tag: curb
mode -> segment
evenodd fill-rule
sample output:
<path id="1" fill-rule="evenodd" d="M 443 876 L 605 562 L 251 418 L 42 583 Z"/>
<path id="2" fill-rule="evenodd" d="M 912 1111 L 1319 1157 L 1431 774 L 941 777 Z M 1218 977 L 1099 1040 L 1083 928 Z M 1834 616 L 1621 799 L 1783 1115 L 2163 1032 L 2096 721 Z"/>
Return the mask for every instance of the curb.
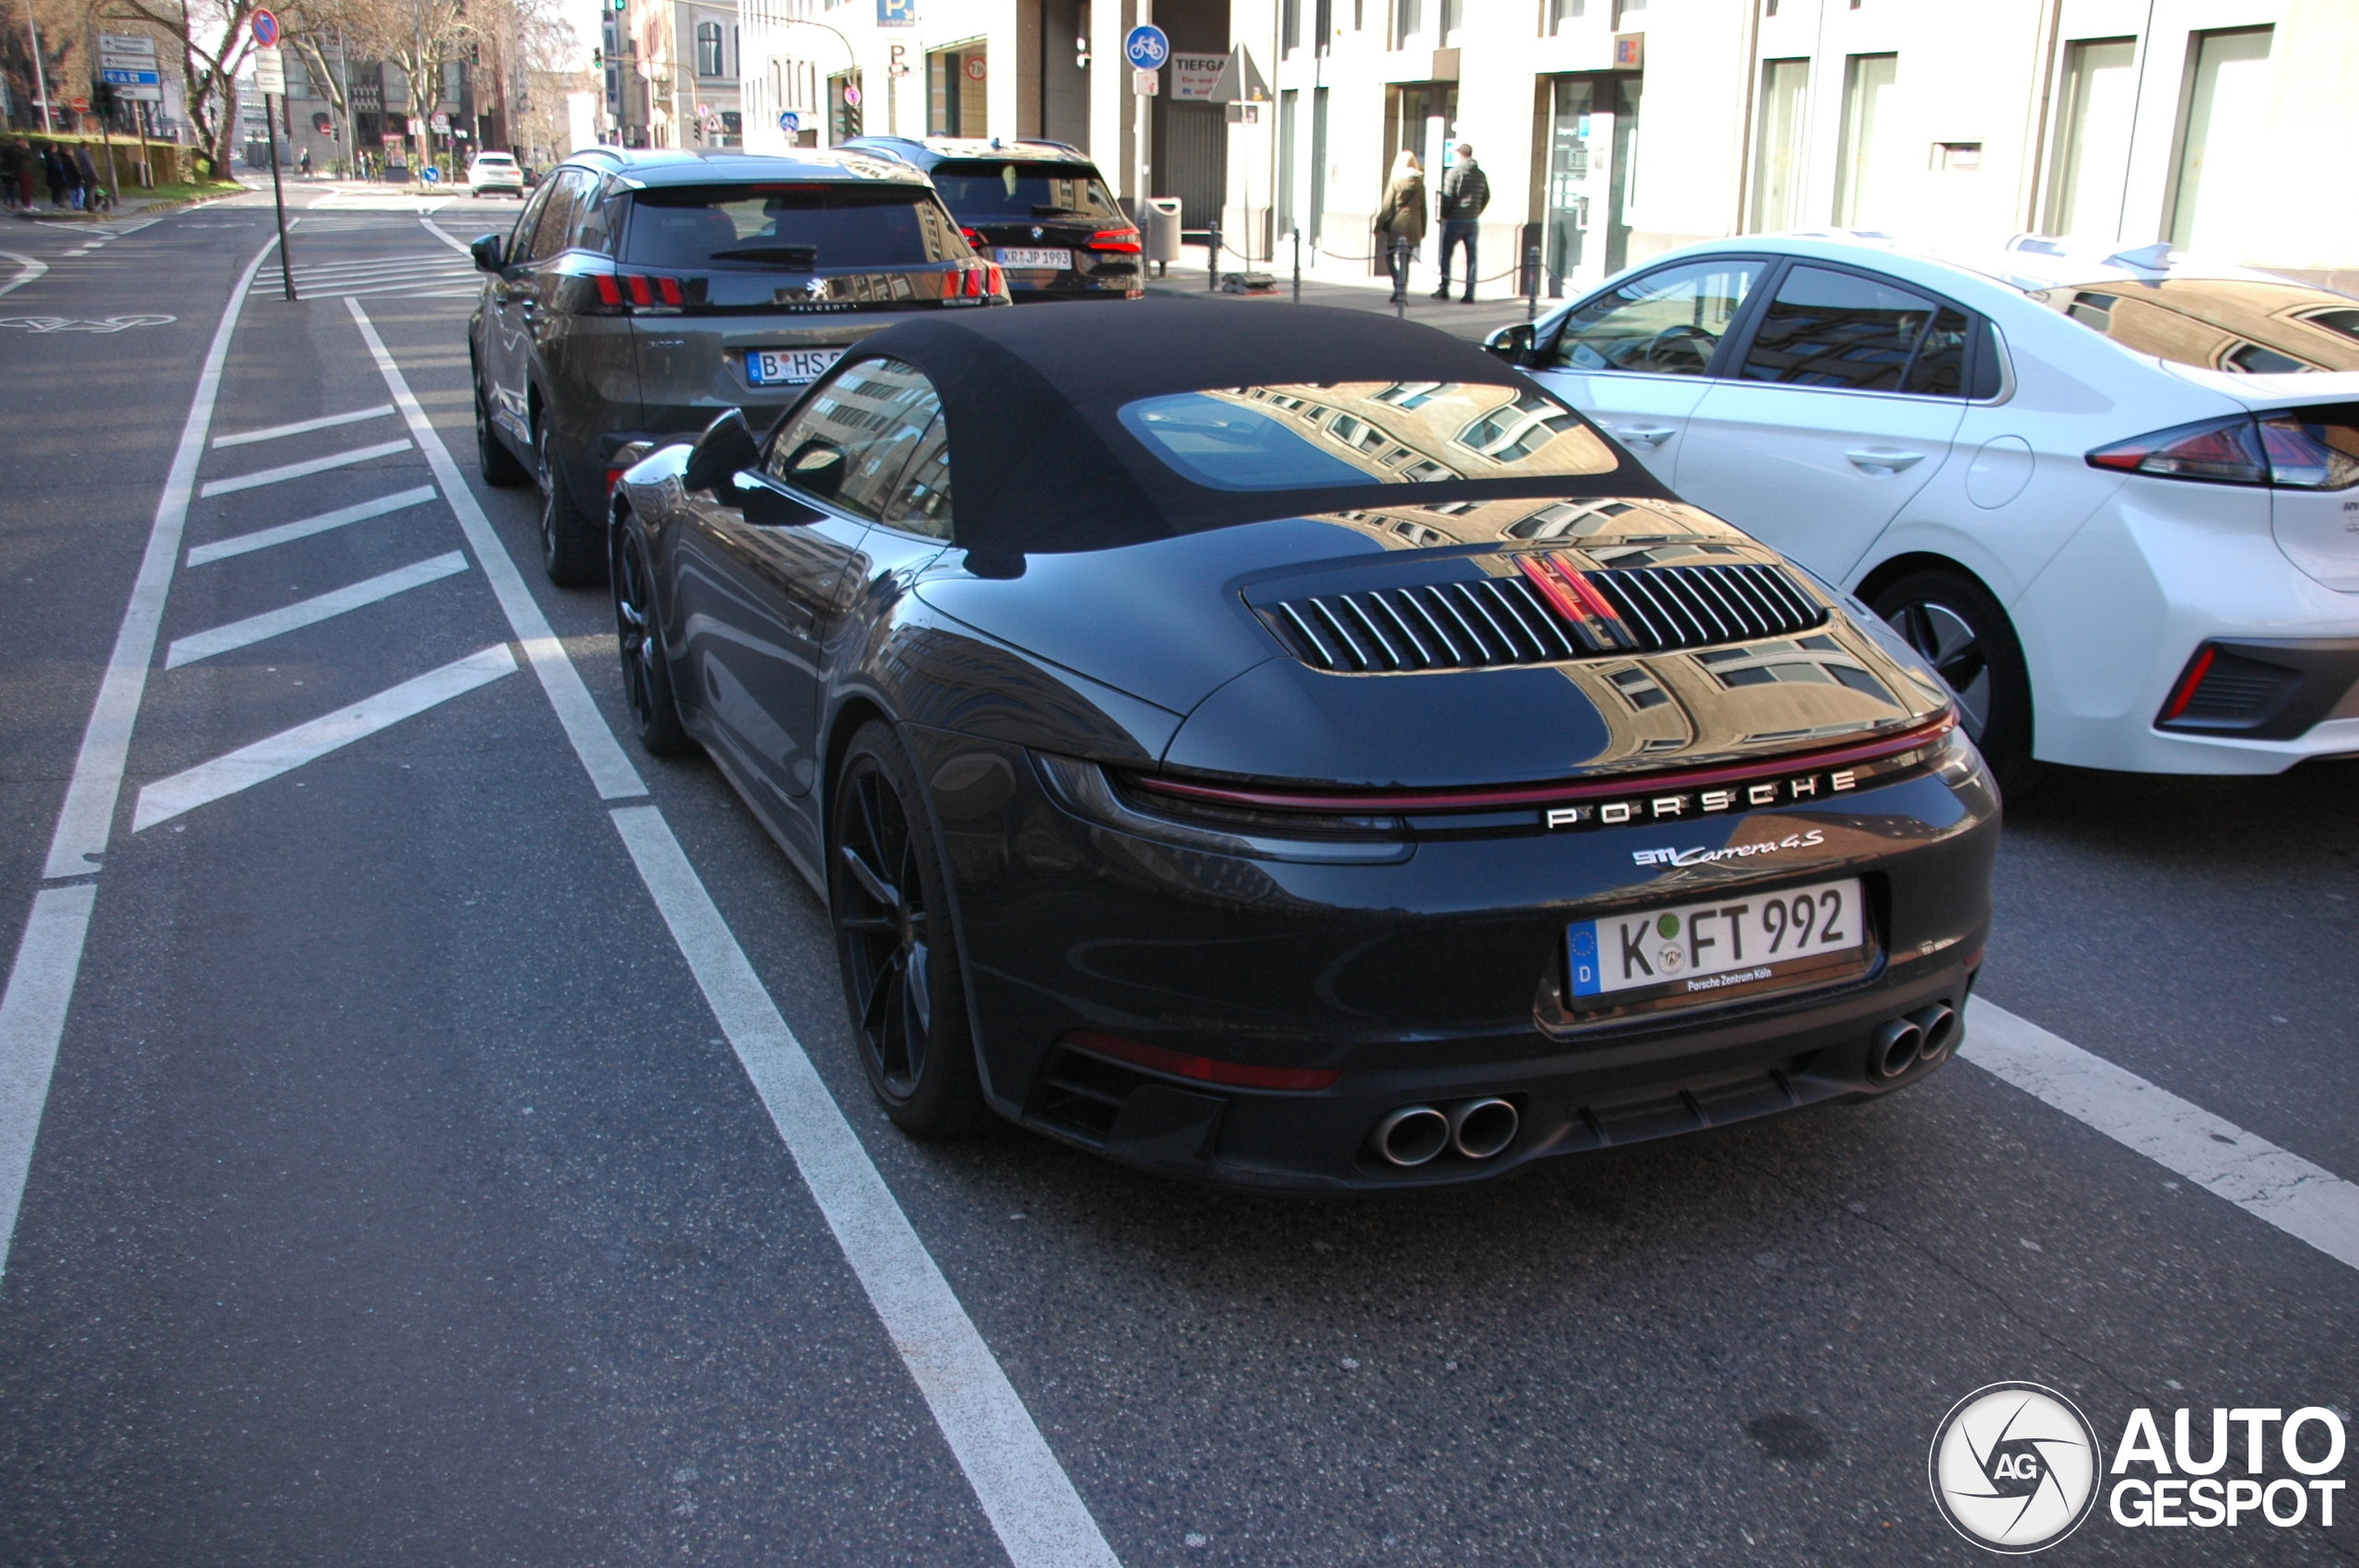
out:
<path id="1" fill-rule="evenodd" d="M 211 194 L 146 203 L 135 208 L 125 209 L 121 207 L 111 213 L 96 213 L 66 209 L 46 212 L 18 209 L 14 216 L 20 221 L 56 223 L 99 223 L 128 221 L 153 214 L 185 208 L 251 193 L 242 188 Z"/>

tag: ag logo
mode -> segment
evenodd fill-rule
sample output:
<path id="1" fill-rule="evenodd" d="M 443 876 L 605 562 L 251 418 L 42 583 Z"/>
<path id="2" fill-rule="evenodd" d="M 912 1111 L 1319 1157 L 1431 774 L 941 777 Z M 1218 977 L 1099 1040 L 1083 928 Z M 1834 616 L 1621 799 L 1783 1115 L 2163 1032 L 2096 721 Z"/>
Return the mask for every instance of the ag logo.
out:
<path id="1" fill-rule="evenodd" d="M 1951 1410 L 1935 1431 L 1929 1459 L 1930 1482 L 1936 1504 L 1950 1526 L 1976 1544 L 2003 1554 L 2028 1554 L 2059 1543 L 2077 1528 L 2095 1505 L 2102 1456 L 2094 1431 L 2080 1411 L 2060 1394 L 2034 1383 L 1998 1383 L 1974 1391 Z"/>

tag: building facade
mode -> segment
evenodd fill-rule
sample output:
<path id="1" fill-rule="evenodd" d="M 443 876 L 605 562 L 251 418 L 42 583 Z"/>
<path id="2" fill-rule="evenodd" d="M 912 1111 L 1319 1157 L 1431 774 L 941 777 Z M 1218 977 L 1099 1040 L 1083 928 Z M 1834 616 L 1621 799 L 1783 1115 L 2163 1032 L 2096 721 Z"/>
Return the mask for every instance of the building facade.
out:
<path id="1" fill-rule="evenodd" d="M 2359 6 L 2347 0 L 1987 0 L 1965 11 L 1911 0 L 742 0 L 749 148 L 833 142 L 858 132 L 1051 137 L 1088 150 L 1120 193 L 1180 196 L 1190 229 L 1219 217 L 1233 250 L 1285 264 L 1294 230 L 1331 266 L 1361 265 L 1393 156 L 1414 150 L 1437 185 L 1456 142 L 1473 143 L 1494 194 L 1482 224 L 1480 269 L 1493 289 L 1510 288 L 1527 247 L 1539 252 L 1544 294 L 1574 293 L 1617 269 L 1691 240 L 1748 231 L 1847 226 L 1942 244 L 1994 245 L 2027 231 L 2125 247 L 2154 243 L 2353 286 L 2359 232 L 2320 192 L 2314 156 L 2359 130 Z M 1148 6 L 1173 51 L 1141 116 L 1121 41 Z M 1241 47 L 1273 89 L 1266 104 L 1210 102 L 1218 68 Z"/>

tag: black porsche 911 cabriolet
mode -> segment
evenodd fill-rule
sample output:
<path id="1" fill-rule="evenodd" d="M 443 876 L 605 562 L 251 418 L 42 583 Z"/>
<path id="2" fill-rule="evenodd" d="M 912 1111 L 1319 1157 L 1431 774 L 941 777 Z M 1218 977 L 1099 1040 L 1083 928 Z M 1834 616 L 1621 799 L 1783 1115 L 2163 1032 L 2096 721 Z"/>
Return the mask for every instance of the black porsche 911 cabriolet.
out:
<path id="1" fill-rule="evenodd" d="M 1141 1167 L 1230 1186 L 1339 1191 L 1443 1183 L 1907 1085 L 1949 1056 L 1985 942 L 2000 802 L 1939 677 L 1863 608 L 1664 488 L 1572 408 L 1470 344 L 1365 313 L 1270 306 L 1250 324 L 1179 299 L 1130 310 L 1114 342 L 1093 313 L 1008 311 L 915 319 L 868 338 L 761 436 L 736 415 L 635 463 L 615 492 L 610 536 L 624 679 L 642 742 L 658 753 L 702 743 L 831 910 L 854 1032 L 875 1093 L 910 1133 L 958 1132 L 992 1112 Z"/>

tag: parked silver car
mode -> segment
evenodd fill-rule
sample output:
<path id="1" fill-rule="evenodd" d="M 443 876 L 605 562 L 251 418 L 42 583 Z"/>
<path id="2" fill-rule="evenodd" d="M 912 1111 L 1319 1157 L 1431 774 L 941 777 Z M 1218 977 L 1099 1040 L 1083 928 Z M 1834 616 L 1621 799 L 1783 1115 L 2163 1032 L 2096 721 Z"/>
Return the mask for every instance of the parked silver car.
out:
<path id="1" fill-rule="evenodd" d="M 783 408 L 857 340 L 911 311 L 1010 303 L 1002 268 L 975 255 L 922 172 L 888 159 L 816 150 L 781 157 L 596 147 L 574 155 L 542 181 L 509 236 L 485 235 L 472 244 L 475 263 L 488 275 L 470 330 L 479 463 L 492 485 L 539 483 L 545 565 L 553 581 L 573 586 L 601 581 L 606 569 L 604 507 L 629 444 L 701 428 L 727 409 Z"/>

